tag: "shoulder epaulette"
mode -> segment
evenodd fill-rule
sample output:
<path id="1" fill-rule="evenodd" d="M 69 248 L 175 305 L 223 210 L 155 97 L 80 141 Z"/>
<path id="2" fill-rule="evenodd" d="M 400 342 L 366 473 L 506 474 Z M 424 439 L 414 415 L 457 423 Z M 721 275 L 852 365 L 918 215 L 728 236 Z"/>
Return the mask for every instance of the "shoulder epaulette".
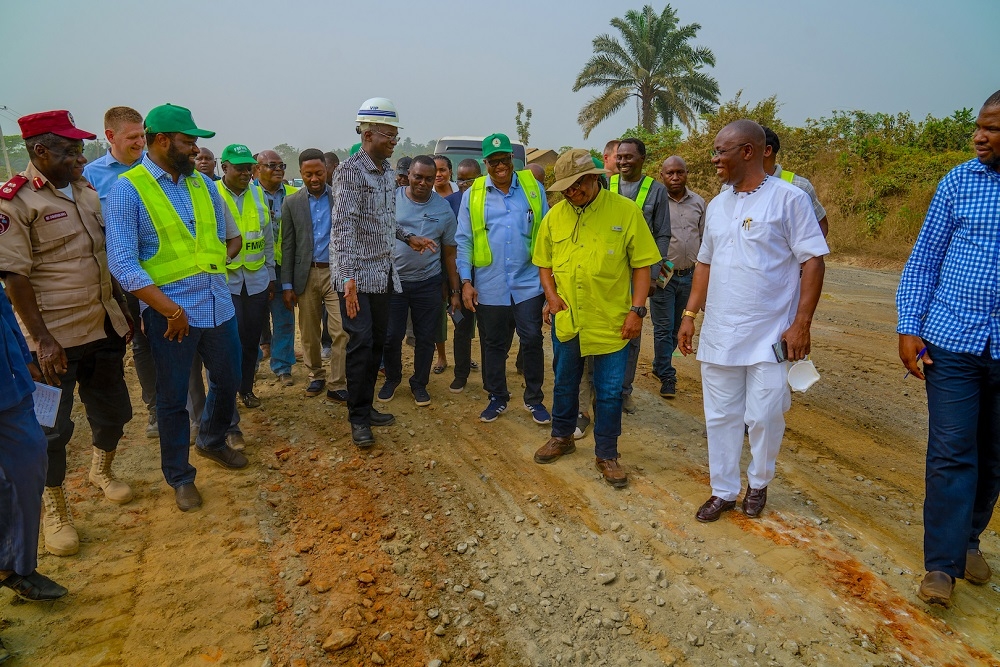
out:
<path id="1" fill-rule="evenodd" d="M 22 174 L 16 174 L 0 188 L 0 199 L 8 200 L 9 201 L 13 199 L 20 188 L 28 182 L 28 179 Z"/>

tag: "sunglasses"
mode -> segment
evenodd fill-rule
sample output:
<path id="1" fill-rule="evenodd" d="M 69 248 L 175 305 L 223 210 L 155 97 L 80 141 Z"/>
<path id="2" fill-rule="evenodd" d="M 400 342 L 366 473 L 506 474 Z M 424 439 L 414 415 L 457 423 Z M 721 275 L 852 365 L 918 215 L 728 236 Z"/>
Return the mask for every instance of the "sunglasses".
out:
<path id="1" fill-rule="evenodd" d="M 287 167 L 286 163 L 261 163 L 260 166 L 267 169 L 272 171 L 277 170 L 285 170 Z"/>
<path id="2" fill-rule="evenodd" d="M 486 158 L 485 161 L 490 167 L 497 167 L 503 165 L 510 166 L 512 163 L 512 159 L 511 155 L 504 155 L 506 156 L 495 158 Z"/>

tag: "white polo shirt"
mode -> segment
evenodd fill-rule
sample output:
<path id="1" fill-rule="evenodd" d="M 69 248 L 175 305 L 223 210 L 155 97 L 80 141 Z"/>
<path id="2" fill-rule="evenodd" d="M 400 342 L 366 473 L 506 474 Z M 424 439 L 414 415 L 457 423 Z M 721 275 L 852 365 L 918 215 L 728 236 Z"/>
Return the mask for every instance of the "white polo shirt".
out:
<path id="1" fill-rule="evenodd" d="M 699 361 L 723 365 L 748 365 L 775 360 L 772 348 L 794 319 L 799 299 L 800 265 L 811 258 L 828 254 L 829 249 L 820 229 L 809 196 L 797 187 L 771 176 L 753 193 L 735 193 L 729 188 L 712 200 L 707 209 L 704 235 L 697 261 L 711 266 L 705 313 L 697 356 Z"/>

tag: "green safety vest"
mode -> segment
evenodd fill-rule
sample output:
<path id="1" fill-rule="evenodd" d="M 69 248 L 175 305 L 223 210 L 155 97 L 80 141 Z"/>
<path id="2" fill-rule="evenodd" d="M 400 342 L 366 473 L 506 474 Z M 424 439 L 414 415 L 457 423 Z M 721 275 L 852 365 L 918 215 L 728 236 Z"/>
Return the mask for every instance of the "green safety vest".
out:
<path id="1" fill-rule="evenodd" d="M 244 266 L 249 272 L 261 269 L 265 263 L 264 245 L 265 241 L 263 226 L 267 221 L 268 215 L 262 188 L 251 183 L 244 198 L 244 203 L 242 213 L 238 210 L 235 199 L 220 179 L 215 182 L 217 189 L 228 207 L 241 234 L 243 243 L 240 253 L 232 259 L 227 268 L 231 271 Z"/>
<path id="2" fill-rule="evenodd" d="M 280 208 L 277 212 L 278 220 L 272 220 L 272 230 L 275 236 L 274 249 L 275 263 L 280 266 L 282 262 L 282 239 L 283 237 L 280 213 L 281 214 Z M 286 184 L 282 184 L 282 188 L 284 189 L 285 197 L 297 191 L 299 188 Z"/>
<path id="3" fill-rule="evenodd" d="M 795 173 L 783 169 L 781 175 L 781 179 L 786 181 L 791 184 L 795 176 Z"/>
<path id="4" fill-rule="evenodd" d="M 201 177 L 186 177 L 185 182 L 193 205 L 195 232 L 193 236 L 159 185 L 146 167 L 140 164 L 121 175 L 132 183 L 148 213 L 158 237 L 158 250 L 152 257 L 138 262 L 158 287 L 201 273 L 211 273 L 224 274 L 226 267 L 226 246 L 218 237 L 216 214 L 210 194 Z"/>
<path id="5" fill-rule="evenodd" d="M 651 177 L 645 175 L 640 185 L 635 202 L 641 210 L 644 205 L 653 181 Z M 619 186 L 620 174 L 614 174 L 610 180 L 610 191 L 620 195 Z"/>
<path id="6" fill-rule="evenodd" d="M 474 181 L 469 193 L 469 210 L 472 233 L 473 249 L 472 263 L 474 267 L 484 267 L 490 265 L 492 261 L 492 254 L 488 243 L 485 217 L 486 197 L 486 176 L 481 176 Z M 542 194 L 535 178 L 530 170 L 516 171 L 520 185 L 523 190 L 533 216 L 529 253 L 533 253 L 535 242 L 542 218 Z"/>

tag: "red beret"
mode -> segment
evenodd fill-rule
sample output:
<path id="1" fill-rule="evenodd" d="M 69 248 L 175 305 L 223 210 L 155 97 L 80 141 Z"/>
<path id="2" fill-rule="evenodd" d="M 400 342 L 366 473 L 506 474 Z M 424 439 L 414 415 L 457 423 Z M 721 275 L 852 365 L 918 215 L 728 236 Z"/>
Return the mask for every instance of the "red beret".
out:
<path id="1" fill-rule="evenodd" d="M 65 138 L 80 140 L 95 140 L 97 135 L 78 129 L 75 125 L 72 115 L 67 110 L 54 110 L 24 116 L 17 120 L 21 130 L 22 138 L 27 139 L 31 137 L 47 133 L 52 133 Z"/>

